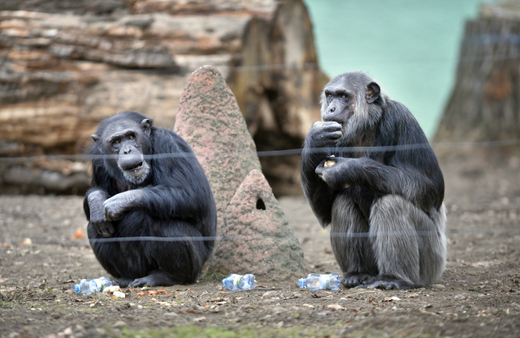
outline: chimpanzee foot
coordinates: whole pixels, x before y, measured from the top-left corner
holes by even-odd
[[[343,274],[343,279],[341,280],[341,284],[347,288],[350,288],[355,287],[361,284],[366,280],[374,276],[368,275],[370,274],[362,273],[347,272]]]
[[[393,289],[398,290],[403,290],[410,289],[415,287],[414,285],[406,281],[394,277],[386,276],[375,276],[377,277],[372,277],[363,282],[363,284],[357,286],[356,288],[376,288],[385,290],[389,290]]]
[[[117,285],[123,288],[127,287],[132,281],[133,280],[128,278],[122,277],[114,281],[114,285]]]
[[[150,275],[140,278],[135,279],[129,284],[133,287],[143,287],[148,286],[146,287],[161,286],[170,286],[176,284],[181,284],[170,277],[170,276],[165,273],[161,271],[153,271]]]

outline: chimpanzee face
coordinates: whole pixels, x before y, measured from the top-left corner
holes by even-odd
[[[104,153],[109,154],[118,155],[106,160],[110,166],[119,168],[124,178],[131,184],[138,185],[144,182],[150,172],[150,166],[144,158],[143,142],[150,136],[151,121],[145,118],[140,125],[130,120],[125,120],[115,121],[106,127],[102,135],[101,140]],[[96,135],[92,135],[94,140],[100,140]]]

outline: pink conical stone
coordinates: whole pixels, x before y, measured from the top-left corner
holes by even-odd
[[[268,183],[262,173],[255,145],[239,109],[235,97],[218,70],[210,66],[199,67],[192,75],[185,87],[179,103],[174,130],[179,135],[191,146],[206,173],[216,201],[218,214],[218,224],[217,235],[223,238],[216,241],[214,252],[208,268],[208,273],[220,273],[226,275],[230,273],[244,274],[249,273],[273,279],[301,276],[305,273],[305,263],[300,245],[289,226],[286,218]]]

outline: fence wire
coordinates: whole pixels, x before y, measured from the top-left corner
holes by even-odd
[[[415,150],[431,147],[435,149],[466,148],[489,148],[511,146],[520,146],[520,139],[510,139],[508,140],[483,141],[479,142],[450,142],[422,143],[387,146],[347,147],[326,147],[310,149],[311,152],[328,154],[332,151],[346,154],[351,153],[356,153],[369,151],[374,152],[392,152],[400,150]],[[76,154],[74,155],[47,155],[31,156],[9,157],[0,157],[0,162],[30,162],[46,160],[64,160],[85,161],[97,159],[111,159],[118,158],[119,155],[104,155]],[[280,157],[294,155],[301,155],[303,148],[295,148],[297,149],[274,150],[251,152],[215,153],[211,154],[199,153],[195,153],[195,156],[209,157],[213,158],[248,157],[256,156],[261,157]],[[182,153],[167,153],[148,155],[143,155],[144,159],[157,159],[181,157],[192,157],[194,154]]]

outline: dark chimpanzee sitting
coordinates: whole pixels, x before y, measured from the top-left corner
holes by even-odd
[[[331,226],[331,244],[336,259],[344,274],[342,284],[347,287],[373,287],[385,289],[404,289],[428,285],[440,278],[445,268],[446,254],[444,192],[444,180],[435,155],[418,123],[406,107],[388,97],[380,90],[380,86],[364,73],[356,72],[341,75],[333,79],[326,85],[322,94],[321,121],[315,123],[308,134],[302,155],[301,177],[305,194],[322,227]]]
[[[189,146],[174,131],[154,127],[150,119],[135,112],[125,112],[103,120],[96,133],[92,135],[93,143],[91,155],[110,155],[93,158],[93,169],[92,188],[88,191],[84,200],[84,209],[88,221],[88,233],[92,248],[99,262],[110,274],[118,278],[117,283],[121,286],[166,286],[175,284],[195,282],[201,268],[212,252],[216,230],[216,207],[209,183],[201,166]],[[147,241],[138,239],[145,236],[166,237],[174,240]],[[133,240],[116,241],[118,237],[137,237]],[[98,240],[111,236],[115,241]],[[202,241],[200,237],[211,237]]]

